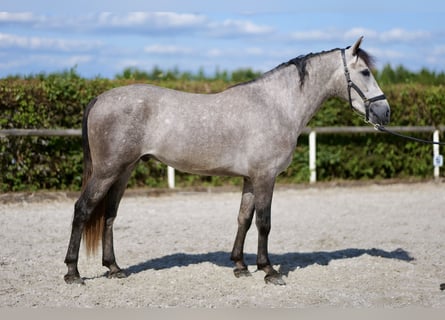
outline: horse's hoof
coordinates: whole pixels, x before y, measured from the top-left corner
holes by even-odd
[[[78,275],[66,274],[64,277],[65,282],[68,284],[74,284],[85,285],[85,281]]]
[[[266,284],[280,285],[282,286],[286,285],[285,281],[283,280],[281,275],[278,273],[273,273],[275,274],[266,275],[264,279]]]
[[[114,272],[109,272],[108,274],[108,278],[116,278],[120,279],[122,278],[126,278],[127,276],[125,272],[121,270]]]
[[[252,276],[249,270],[246,268],[240,269],[236,268],[233,270],[235,277],[239,278],[242,277],[248,277]]]

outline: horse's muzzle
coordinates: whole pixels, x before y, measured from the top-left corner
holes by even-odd
[[[369,121],[374,124],[385,125],[389,123],[390,121],[390,109],[389,105],[385,102],[381,101],[383,102],[376,102],[371,104],[369,111]]]

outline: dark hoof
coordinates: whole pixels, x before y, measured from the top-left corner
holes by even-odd
[[[248,277],[252,276],[249,270],[246,268],[240,269],[236,268],[233,270],[235,277],[239,278],[242,277]]]
[[[440,284],[440,290],[444,291],[445,289],[445,283],[441,283],[443,284]]]
[[[64,277],[65,282],[68,284],[76,284],[85,285],[85,281],[78,275],[76,275],[66,274]]]
[[[107,277],[111,279],[112,278],[126,278],[127,276],[125,272],[121,270],[114,272],[109,272],[107,276]]]
[[[275,274],[266,275],[264,279],[267,284],[282,285],[282,286],[286,285],[285,281],[283,280],[281,275],[278,273],[273,273]]]

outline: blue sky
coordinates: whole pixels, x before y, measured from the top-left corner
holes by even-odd
[[[155,65],[164,69],[177,68],[182,71],[197,72],[201,67],[210,74],[217,70],[231,70],[248,67],[260,71],[266,71],[283,62],[302,54],[351,45],[362,34],[365,38],[363,47],[377,58],[377,64],[379,68],[389,63],[393,66],[402,65],[411,70],[416,71],[423,67],[436,72],[445,72],[445,0],[406,1],[310,0],[240,1],[178,1],[163,0],[158,2],[137,0],[113,1],[70,1],[0,0],[0,77],[12,74],[26,75],[32,73],[60,71],[75,67],[82,76],[91,77],[99,76],[113,77],[127,67],[135,67],[150,71]]]

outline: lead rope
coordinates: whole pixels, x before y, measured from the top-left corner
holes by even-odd
[[[381,125],[377,124],[373,126],[376,130],[387,133],[410,140],[422,143],[429,144],[445,145],[445,143],[444,142],[440,142],[428,140],[417,138],[399,133],[388,129]]]

